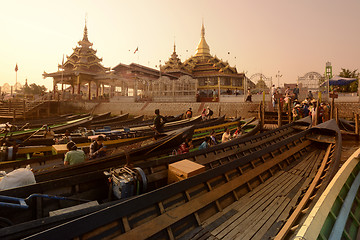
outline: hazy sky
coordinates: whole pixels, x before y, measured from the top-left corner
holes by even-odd
[[[194,54],[200,38],[201,23],[203,18],[206,31],[206,40],[210,47],[211,54],[228,61],[232,66],[236,65],[239,72],[245,71],[248,77],[259,72],[275,80],[278,69],[282,75],[280,84],[296,82],[297,78],[311,71],[324,73],[326,60],[333,64],[333,73],[338,74],[342,68],[354,70],[359,68],[360,43],[360,0],[303,0],[299,1],[287,0],[243,0],[223,1],[185,0],[180,1],[162,0],[125,1],[119,0],[85,1],[67,0],[59,1],[43,0],[0,0],[0,86],[7,82],[12,85],[15,83],[15,64],[19,63],[18,80],[23,85],[26,77],[29,83],[38,83],[52,89],[52,78],[42,79],[42,72],[56,72],[57,65],[61,63],[63,54],[69,56],[82,38],[86,13],[89,40],[94,44],[93,48],[97,50],[97,56],[103,59],[104,67],[114,67],[120,63],[128,64],[133,62],[153,67],[168,60],[173,51],[174,40],[176,44],[176,50],[182,61]],[[139,52],[133,54],[138,46]]]

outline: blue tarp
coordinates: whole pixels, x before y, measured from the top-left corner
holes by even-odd
[[[357,78],[346,78],[338,76],[335,76],[329,80],[329,85],[332,86],[340,86],[347,85],[357,80]],[[327,81],[325,81],[325,82],[320,85],[322,86],[327,86]]]

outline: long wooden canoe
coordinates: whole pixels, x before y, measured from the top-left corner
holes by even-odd
[[[110,117],[111,113],[112,112],[106,112],[101,114],[95,115],[93,117],[92,122],[94,122],[100,120],[106,119]]]
[[[117,116],[112,117],[104,119],[96,120],[97,121],[92,121],[91,124],[104,124],[118,121],[125,120],[128,118],[129,114],[127,113],[125,114],[124,114]]]
[[[358,149],[350,156],[341,168],[336,174],[313,208],[309,215],[300,227],[298,232],[296,234],[296,239],[359,239],[360,235],[359,229],[360,209],[359,201],[360,187],[360,149]]]
[[[238,152],[234,157],[228,156],[225,161],[215,161],[218,167],[211,167],[205,172],[176,183],[171,184],[136,197],[123,201],[119,201],[111,204],[92,207],[90,213],[28,237],[27,239],[70,239],[79,238],[138,239],[184,239],[227,238],[250,239],[274,237],[277,239],[290,238],[298,222],[305,218],[338,169],[341,145],[341,136],[334,120],[330,120],[330,124],[326,123],[304,131],[264,148],[256,148],[249,152]],[[215,160],[205,156],[199,163],[208,164]]]
[[[55,132],[66,131],[64,130],[77,128],[79,126],[85,125],[89,123],[91,121],[92,117],[88,116],[89,117],[79,118],[81,119],[72,120],[58,124],[50,125],[51,129]],[[5,135],[10,136],[13,138],[24,138],[34,133],[42,130],[43,129],[41,126],[40,128],[28,129],[20,131],[13,132],[6,134],[4,133],[0,134],[0,137],[4,137]]]
[[[120,127],[130,126],[137,123],[141,123],[143,121],[144,115],[138,115],[140,116],[135,116],[135,117],[130,119],[113,122],[109,123],[97,124],[93,124],[88,128],[96,130],[99,129],[103,129],[105,125],[106,126],[112,128],[122,128]]]

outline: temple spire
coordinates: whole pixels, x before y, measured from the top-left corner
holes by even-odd
[[[196,51],[195,56],[203,56],[201,57],[211,56],[210,54],[210,50],[209,46],[206,42],[205,37],[205,29],[203,21],[202,23],[201,34],[201,38]]]
[[[85,24],[83,38],[82,40],[78,42],[79,45],[83,47],[89,47],[93,45],[88,39],[87,23],[87,18],[85,18]]]

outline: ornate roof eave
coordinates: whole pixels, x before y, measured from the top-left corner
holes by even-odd
[[[105,67],[100,64],[96,62],[86,63],[76,62],[70,61],[66,61],[68,62],[64,63],[64,68],[66,68],[66,66],[70,64],[75,67],[74,68],[78,67],[82,67],[89,68],[93,66],[101,67],[100,68],[105,71],[110,71],[111,68],[109,67]]]
[[[95,73],[92,73],[80,70],[72,70],[70,71],[59,71],[51,73],[47,73],[45,72],[42,74],[44,78],[49,77],[66,76],[72,75],[76,75],[82,74],[94,76],[99,75]]]

